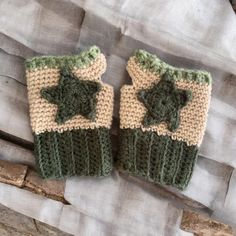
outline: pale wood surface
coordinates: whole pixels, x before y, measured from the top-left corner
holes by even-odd
[[[25,216],[10,209],[0,204],[0,235],[3,236],[56,236],[68,236],[70,235],[44,223],[42,223],[29,217]]]
[[[27,97],[27,91],[26,87],[17,81],[8,77],[0,76],[0,102],[1,112],[0,127],[0,131],[19,138],[32,143],[33,139],[29,121],[29,113]]]
[[[228,225],[221,223],[211,219],[210,218],[203,215],[201,215],[195,212],[188,211],[184,211],[183,214],[181,225],[181,229],[182,229],[188,232],[194,233],[195,236],[233,236],[233,232],[232,228]]]
[[[8,162],[0,160],[0,182],[6,183],[8,184],[12,184],[16,186],[21,187],[23,186],[25,177],[27,172],[27,166],[20,165],[18,164],[14,164],[14,165]]]
[[[40,177],[35,171],[36,170],[29,169],[28,166],[20,164],[16,164],[11,162],[0,160],[0,182],[13,185],[19,187],[26,189],[30,191],[47,197],[52,199],[66,203],[68,202],[64,199],[65,181],[63,180],[45,180]]]
[[[195,10],[193,15],[189,11],[183,14],[177,1],[171,4],[168,14],[164,14],[164,10],[169,8],[167,3],[164,8],[159,8],[162,14],[157,14],[155,7],[163,1],[153,1],[147,4],[140,0],[134,5],[128,1],[124,6],[119,2],[111,1],[107,4],[90,1],[82,1],[76,0],[59,2],[55,0],[45,1],[10,1],[2,0],[0,11],[0,106],[1,110],[0,121],[0,159],[13,163],[20,164],[20,166],[7,163],[1,165],[0,176],[0,181],[17,186],[18,190],[40,194],[49,198],[65,203],[64,194],[65,183],[61,181],[44,181],[34,171],[34,158],[32,150],[33,139],[29,121],[27,94],[24,73],[24,59],[39,54],[62,54],[77,53],[79,49],[83,49],[96,43],[108,57],[108,69],[103,78],[115,88],[116,99],[114,116],[118,117],[119,105],[119,89],[125,83],[132,83],[125,69],[126,61],[136,48],[142,48],[157,54],[164,60],[173,65],[208,69],[214,77],[213,96],[207,132],[200,153],[205,156],[198,160],[190,186],[186,191],[180,193],[174,189],[153,185],[152,192],[156,199],[162,196],[168,199],[170,205],[174,204],[180,209],[190,209],[210,215],[217,215],[220,221],[236,226],[235,220],[236,210],[235,198],[236,194],[235,171],[236,164],[235,159],[235,99],[236,79],[228,73],[235,73],[235,41],[235,26],[231,7],[228,1],[215,2],[213,7],[209,7],[211,1],[201,1],[202,4],[191,1],[181,2],[187,11],[190,4]],[[182,224],[184,229],[197,235],[231,235],[230,227],[223,224],[192,213],[184,213]],[[0,221],[0,235],[62,235],[58,232],[43,230],[37,233],[30,222],[28,231],[22,228],[11,218],[5,216],[6,222]],[[12,206],[18,199],[20,204],[14,206],[19,210],[22,201],[13,195],[11,202]],[[181,13],[181,17],[171,17],[177,10]],[[140,181],[140,185],[145,189],[148,184]],[[72,204],[68,213],[76,209]],[[41,205],[37,204],[37,212],[41,210]],[[142,14],[148,10],[149,14]],[[188,28],[191,22],[193,27]],[[118,130],[113,130],[113,135]],[[227,2],[229,6],[223,5]],[[15,186],[6,185],[11,188]]]
[[[61,180],[45,180],[40,177],[39,176],[35,171],[29,170],[25,178],[24,184],[24,188],[25,188],[31,191],[59,201],[66,202],[64,198],[65,181]]]
[[[4,140],[0,138],[0,158],[1,160],[5,160],[13,163],[27,165],[27,166],[34,167],[35,165],[35,158],[33,152],[33,150],[29,149],[26,148],[8,141]]]

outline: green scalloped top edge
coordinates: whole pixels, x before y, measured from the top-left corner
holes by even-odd
[[[174,67],[168,64],[161,60],[155,55],[148,52],[144,50],[138,49],[140,50],[136,50],[134,55],[136,63],[138,63],[143,69],[148,70],[153,73],[157,75],[162,75],[166,73],[170,76],[175,80],[185,79],[188,80],[198,82],[196,83],[206,84],[210,85],[212,83],[212,79],[210,73],[206,71],[196,70],[192,70]]]
[[[83,51],[78,55],[62,56],[42,56],[36,57],[29,59],[26,60],[25,65],[27,70],[33,70],[41,68],[57,68],[66,67],[73,68],[71,67],[85,68],[91,64],[91,62],[95,60],[100,54],[100,50],[97,46],[93,46],[88,49],[89,50]]]

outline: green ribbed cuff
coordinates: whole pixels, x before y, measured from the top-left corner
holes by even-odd
[[[79,129],[60,133],[56,132],[45,132],[34,136],[35,142],[35,151],[36,161],[39,172],[43,178],[61,178],[69,176],[105,176],[109,175],[112,169],[112,153],[109,129],[103,128],[98,128],[96,129]]]
[[[117,166],[120,170],[136,176],[141,176],[152,182],[159,183],[165,185],[170,185],[179,189],[182,190],[186,188],[191,178],[197,157],[197,153],[198,149],[196,145],[189,146],[184,142],[171,139],[169,136],[160,136],[153,132],[149,131],[144,132],[140,129],[122,129],[120,137],[120,147],[117,162]]]

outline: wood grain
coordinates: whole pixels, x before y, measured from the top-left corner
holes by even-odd
[[[40,177],[35,171],[31,170],[29,170],[25,179],[24,184],[24,188],[28,189],[28,190],[38,194],[43,195],[45,196],[61,202],[66,203],[66,200],[64,199],[65,181],[61,180],[45,180]]]
[[[55,228],[44,223],[38,221],[26,216],[16,212],[0,204],[0,235],[3,236],[48,236],[46,235],[55,236],[69,236],[70,234],[65,233]]]
[[[33,139],[30,126],[28,110],[27,91],[26,86],[23,85],[15,80],[8,78],[9,77],[0,76],[0,105],[1,109],[0,130],[2,132],[26,141],[29,142],[33,142]]]
[[[3,160],[11,162],[17,164],[21,164],[26,165],[30,167],[34,167],[35,165],[35,158],[33,152],[33,151],[18,145],[8,141],[1,139],[0,140],[0,160]]]
[[[201,215],[195,212],[189,211],[184,210],[181,225],[181,229],[188,232],[194,233],[195,236],[233,236],[233,231],[231,227],[231,226],[218,222],[207,217],[203,215]]]
[[[22,187],[24,184],[24,180],[27,172],[27,168],[29,167],[23,165],[17,164],[13,164],[9,162],[0,160],[0,182],[1,182],[14,185],[20,187]]]
[[[64,203],[68,203],[67,202],[64,198],[65,181],[63,180],[45,180],[40,177],[34,170],[28,168],[28,166],[19,164],[15,164],[7,161],[0,160],[0,182],[1,182],[23,188],[35,193],[42,195],[55,200],[60,201]]]

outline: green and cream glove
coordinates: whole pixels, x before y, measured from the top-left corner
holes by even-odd
[[[138,50],[129,60],[127,66],[127,71],[132,79],[133,85],[126,85],[122,87],[121,92],[120,117],[120,147],[117,164],[119,169],[133,175],[145,177],[147,180],[166,185],[171,185],[182,190],[186,188],[191,178],[199,147],[202,141],[206,125],[208,108],[210,100],[211,88],[211,77],[209,73],[202,71],[196,71],[176,68],[167,64],[154,55],[142,50]]]
[[[101,82],[101,75],[106,71],[106,61],[105,57],[100,51],[98,47],[94,46],[78,55],[68,56],[50,56],[36,57],[26,61],[26,72],[31,124],[34,136],[35,151],[36,159],[39,171],[42,177],[47,178],[59,178],[76,175],[81,176],[105,176],[109,175],[112,169],[112,156],[110,135],[110,131],[112,119],[113,101],[113,89],[108,85]]]

